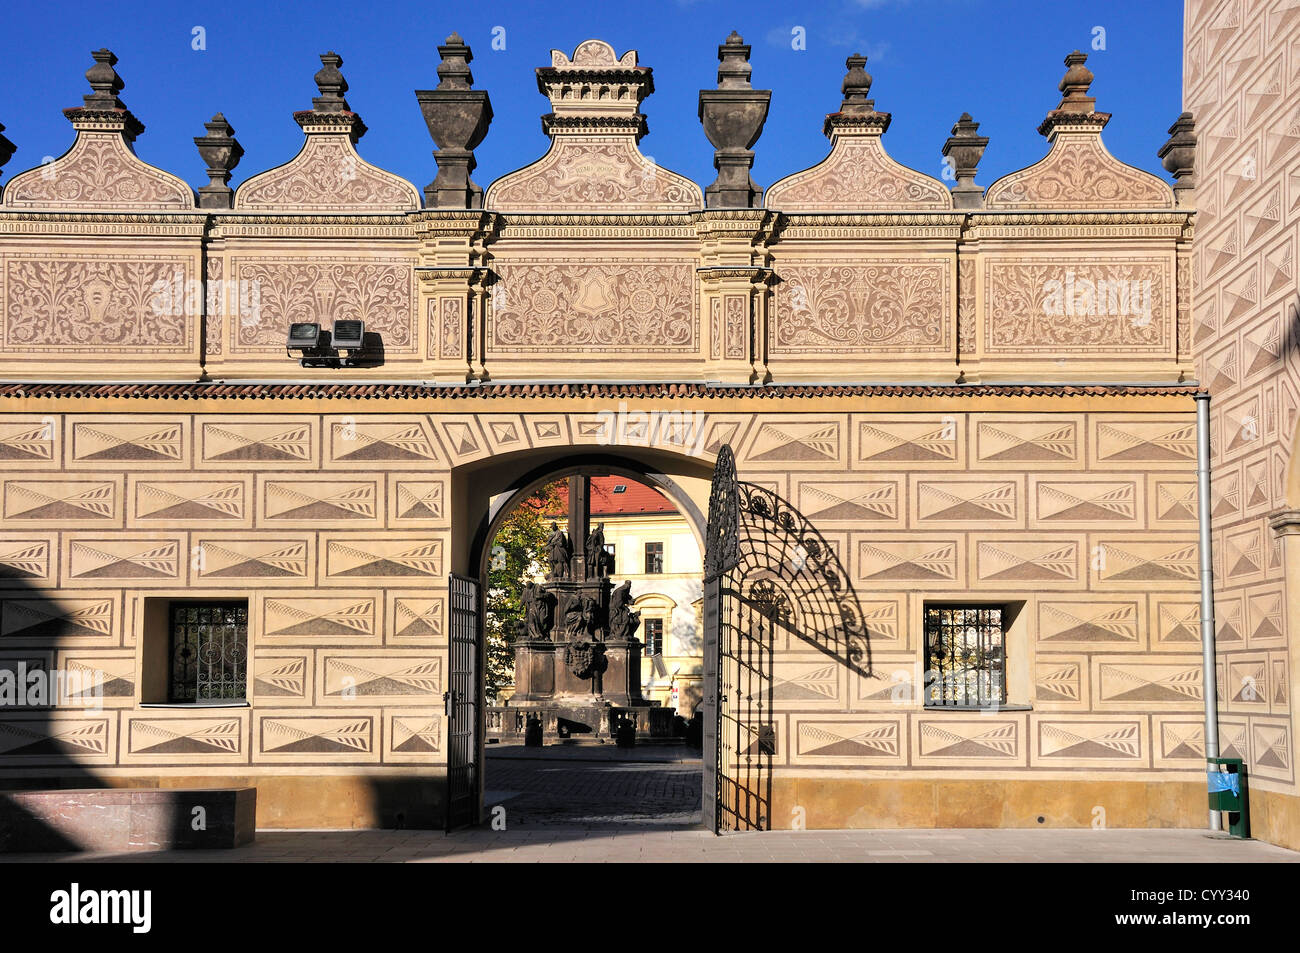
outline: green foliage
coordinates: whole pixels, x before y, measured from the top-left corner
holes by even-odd
[[[513,683],[513,663],[512,644],[517,626],[525,617],[521,599],[523,584],[540,578],[545,573],[546,557],[544,546],[553,517],[542,514],[558,509],[560,483],[554,483],[541,488],[514,509],[502,524],[491,543],[485,607],[486,656],[485,689],[488,696],[495,699],[501,687]]]

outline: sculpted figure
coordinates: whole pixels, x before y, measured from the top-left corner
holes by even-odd
[[[553,626],[555,597],[540,586],[530,582],[525,588],[523,598],[525,613],[525,629],[528,638],[534,640],[548,640]]]
[[[548,555],[549,571],[549,578],[555,580],[563,580],[569,577],[570,562],[573,551],[572,544],[567,534],[559,529],[556,522],[551,522],[551,531],[547,538],[545,543]]]
[[[618,640],[631,638],[639,625],[640,615],[631,609],[631,581],[627,580],[611,593],[609,612],[609,638]]]
[[[598,578],[606,574],[607,561],[604,547],[605,543],[603,528],[603,523],[598,523],[591,531],[586,542],[586,550],[585,554],[587,578]]]

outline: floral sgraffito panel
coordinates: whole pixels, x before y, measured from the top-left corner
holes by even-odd
[[[819,165],[781,180],[770,188],[765,200],[765,207],[790,212],[867,212],[898,208],[922,208],[943,211],[951,209],[951,197],[942,183],[897,163],[886,154],[877,136],[838,138],[830,155]]]
[[[328,329],[337,320],[362,320],[367,333],[379,333],[385,355],[414,353],[416,346],[416,303],[412,277],[413,259],[373,257],[364,259],[331,258],[328,262],[297,259],[233,259],[239,297],[232,352],[283,352],[285,331],[292,322],[315,322]]]
[[[1173,191],[1155,176],[1121,163],[1107,152],[1099,137],[1092,133],[1061,135],[1046,158],[1034,165],[999,179],[988,188],[985,201],[986,208],[1132,209],[1137,208],[1173,208]]]
[[[699,348],[693,261],[676,261],[645,264],[614,262],[583,264],[559,260],[498,262],[495,269],[499,280],[490,296],[491,317],[488,338],[490,349],[499,353],[644,352],[672,352],[693,353]]]
[[[15,254],[3,259],[3,347],[5,351],[101,354],[105,352],[186,353],[192,348],[202,304],[174,291],[195,286],[193,260],[168,256],[72,256]]]
[[[358,209],[377,211],[387,209],[397,211],[417,210],[420,206],[419,198],[413,186],[398,177],[364,162],[355,151],[346,135],[310,135],[296,159],[283,166],[258,175],[244,184],[236,193],[236,208],[263,211],[343,212]]]
[[[782,281],[777,285],[775,315],[769,334],[772,354],[879,353],[949,352],[952,340],[950,260],[902,263],[895,261],[856,262],[830,266],[785,263],[777,268]]]
[[[557,142],[549,153],[534,165],[506,176],[491,188],[488,197],[488,207],[498,211],[595,212],[683,212],[698,209],[703,203],[698,186],[689,180],[659,166],[639,153],[631,142],[584,137],[571,142]]]
[[[1161,258],[1126,258],[1106,261],[990,260],[985,265],[985,352],[1033,354],[1055,357],[1061,352],[1113,352],[1172,355],[1171,262]]]
[[[118,133],[81,132],[72,149],[65,156],[15,177],[4,192],[3,203],[6,207],[83,208],[125,207],[135,211],[181,211],[195,208],[194,197],[188,185],[177,177],[147,165],[129,150]]]

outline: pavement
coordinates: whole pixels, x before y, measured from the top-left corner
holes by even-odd
[[[786,831],[716,835],[701,826],[701,759],[689,749],[644,747],[623,752],[612,746],[560,746],[544,749],[488,749],[484,825],[456,832],[401,830],[314,831],[259,830],[254,844],[232,850],[22,855],[0,855],[0,862],[344,862],[672,862],[1061,863],[1300,862],[1300,853],[1255,841],[1242,841],[1195,830],[993,829],[964,830]]]

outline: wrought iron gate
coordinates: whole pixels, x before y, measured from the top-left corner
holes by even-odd
[[[479,819],[481,774],[479,759],[479,711],[482,596],[479,581],[452,573],[449,578],[449,620],[450,640],[447,690],[444,694],[448,744],[447,783],[447,830],[477,823]]]
[[[711,702],[714,718],[706,720],[704,807],[707,822],[715,830],[763,830],[771,828],[772,764],[778,753],[772,706],[774,656],[788,636],[798,638],[864,674],[871,674],[870,648],[860,604],[837,554],[811,523],[774,491],[738,480],[731,446],[722,446],[717,459],[710,496],[705,558],[704,648],[706,705]]]

